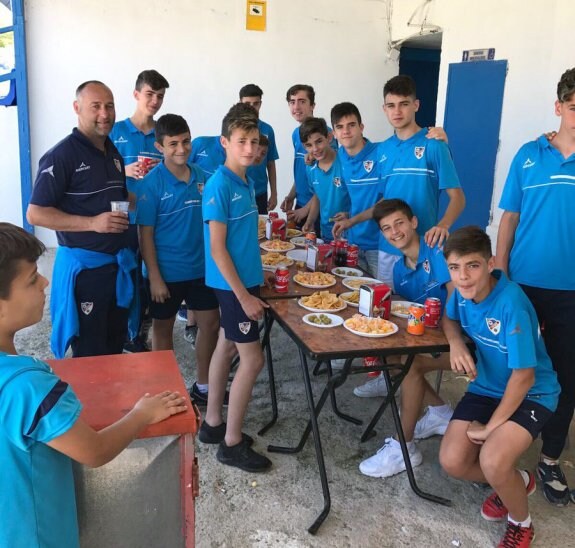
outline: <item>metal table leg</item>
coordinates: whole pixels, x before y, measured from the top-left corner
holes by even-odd
[[[263,435],[277,422],[278,414],[277,398],[273,365],[273,361],[271,347],[270,335],[274,320],[267,311],[264,315],[264,333],[262,339],[262,347],[265,351],[266,355],[266,362],[268,371],[270,394],[272,409],[272,417],[270,421],[259,430],[258,435]]]

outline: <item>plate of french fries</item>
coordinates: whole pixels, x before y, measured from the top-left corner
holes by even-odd
[[[407,318],[409,314],[409,307],[414,303],[407,301],[391,301],[391,314],[397,317],[403,318]]]
[[[264,270],[274,271],[280,265],[288,267],[294,264],[294,260],[281,253],[277,252],[269,252],[261,256],[262,263]]]
[[[300,271],[292,278],[296,283],[307,288],[318,289],[330,287],[336,284],[336,278],[331,274],[320,272],[307,272]]]
[[[297,229],[292,228],[288,228],[286,234],[287,238],[290,239],[296,237],[302,236],[302,231]]]
[[[382,283],[378,280],[373,278],[367,277],[347,277],[342,280],[342,284],[346,287],[351,290],[359,290],[361,285],[377,284]]]
[[[398,332],[398,326],[394,323],[378,317],[371,318],[358,314],[354,314],[353,316],[345,321],[343,325],[349,331],[354,334],[365,337],[386,337]]]
[[[346,308],[346,303],[335,294],[328,291],[318,291],[308,296],[302,297],[298,300],[298,304],[302,307],[312,312],[335,312],[340,311]]]
[[[294,244],[290,242],[284,241],[277,239],[272,240],[267,240],[259,244],[261,248],[266,251],[271,252],[285,252],[291,250],[295,248]]]
[[[357,289],[356,291],[352,291],[346,292],[340,294],[340,298],[350,305],[350,306],[357,307],[359,306],[359,292]]]

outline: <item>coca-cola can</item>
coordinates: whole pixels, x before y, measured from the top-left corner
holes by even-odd
[[[347,250],[346,267],[357,267],[359,258],[359,247],[354,244],[350,244],[347,246]]]
[[[381,359],[378,357],[369,356],[363,358],[363,363],[364,367],[370,368],[374,367],[382,365],[381,364]],[[381,374],[380,373],[379,371],[372,371],[368,373],[368,377],[377,377]]]
[[[425,327],[438,328],[441,316],[441,303],[440,299],[431,297],[426,299],[425,304],[425,310],[424,323]]]
[[[280,293],[288,293],[289,277],[289,269],[285,265],[281,265],[276,268],[275,275],[275,281],[274,286],[275,292]]]

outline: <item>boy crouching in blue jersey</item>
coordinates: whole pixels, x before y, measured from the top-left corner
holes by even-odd
[[[220,462],[251,472],[263,472],[271,467],[271,461],[251,448],[252,438],[242,432],[242,424],[256,379],[264,364],[264,358],[259,339],[258,320],[262,318],[267,305],[259,299],[259,289],[264,279],[258,241],[258,215],[253,181],[246,177],[247,168],[254,162],[259,146],[258,118],[250,106],[241,103],[232,107],[222,122],[221,144],[226,150],[225,164],[219,167],[206,185],[203,203],[203,214],[205,225],[206,284],[215,289],[221,312],[221,326],[217,345],[211,360],[209,374],[209,397],[206,416],[199,433],[199,440],[205,443],[219,443],[217,457]],[[230,389],[227,425],[222,418],[222,405],[230,367],[229,355],[235,351],[239,354],[240,362]]]
[[[196,165],[189,162],[191,150],[191,138],[189,126],[183,117],[172,114],[166,114],[158,119],[155,127],[156,147],[163,156],[163,161],[142,180],[138,199],[137,218],[141,252],[144,262],[144,274],[149,292],[150,314],[153,320],[152,329],[152,350],[173,350],[173,325],[181,302],[185,300],[188,310],[193,311],[198,327],[198,332],[195,347],[197,366],[197,380],[190,389],[190,396],[197,405],[206,405],[208,398],[208,372],[210,360],[217,342],[219,319],[218,301],[213,290],[205,285],[204,240],[202,210],[202,196],[205,183],[205,173]]]
[[[373,219],[377,222],[384,237],[393,247],[401,252],[402,256],[394,265],[393,276],[396,292],[409,301],[424,304],[428,297],[440,299],[443,308],[453,288],[442,250],[439,246],[429,247],[417,232],[418,221],[409,205],[401,199],[391,199],[378,202],[373,211]],[[453,412],[451,406],[443,401],[425,378],[426,373],[450,367],[449,362],[418,356],[401,385],[401,420],[412,467],[422,463],[422,456],[413,439],[421,439],[444,434]],[[377,453],[360,464],[360,471],[365,475],[381,478],[393,475],[405,470],[405,464],[399,442],[391,436]],[[386,394],[384,377],[380,376],[354,389],[354,395],[361,397],[371,397],[376,390]],[[425,400],[429,406],[426,413],[418,420]]]
[[[478,227],[466,227],[451,233],[444,247],[444,253],[455,289],[447,304],[443,327],[450,345],[451,366],[454,371],[467,374],[471,381],[467,392],[457,406],[441,444],[440,459],[443,468],[452,476],[477,482],[487,482],[496,490],[482,504],[481,515],[490,522],[508,518],[507,529],[499,547],[528,547],[535,536],[529,513],[527,498],[536,488],[532,472],[516,470],[516,462],[538,435],[556,407],[560,388],[542,339],[534,308],[519,286],[509,280],[503,271],[495,270],[489,237]],[[473,359],[463,339],[463,332],[473,340],[476,346],[477,364]]]
[[[80,418],[81,405],[70,386],[58,378],[47,364],[32,357],[18,355],[14,343],[14,337],[17,332],[40,321],[43,314],[47,279],[38,273],[36,262],[45,249],[42,243],[24,230],[8,223],[0,223],[0,460],[3,469],[0,475],[0,512],[2,516],[0,531],[0,547],[54,546],[79,547],[79,538],[71,458],[90,467],[101,466],[114,458],[148,425],[158,422],[186,409],[184,398],[177,393],[167,391],[152,397],[146,394],[121,420],[97,433]]]
[[[311,117],[304,121],[299,127],[300,140],[313,161],[311,165],[306,166],[306,172],[309,186],[314,195],[310,201],[309,212],[303,228],[304,233],[314,229],[314,225],[319,213],[321,232],[321,238],[328,242],[333,239],[332,232],[336,215],[349,213],[351,202],[343,176],[341,164],[336,150],[332,148],[331,144],[333,137],[324,119]]]

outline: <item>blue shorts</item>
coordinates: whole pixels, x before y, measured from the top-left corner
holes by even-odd
[[[487,424],[501,400],[499,399],[475,394],[467,391],[456,407],[452,416],[451,420],[473,421],[477,421],[482,424]],[[508,420],[517,423],[528,431],[535,440],[544,426],[553,413],[547,408],[533,401],[525,399],[518,408]]]
[[[214,289],[218,301],[220,306],[220,326],[224,329],[225,337],[228,340],[239,343],[247,343],[259,340],[259,330],[258,321],[250,320],[247,316],[233,291],[229,290]],[[259,297],[260,293],[260,286],[249,288],[246,290],[253,296]]]
[[[175,316],[183,300],[185,299],[188,309],[200,311],[218,309],[218,301],[212,288],[206,286],[204,278],[197,279],[179,282],[165,282],[170,294],[170,298],[163,303],[154,302],[151,298],[149,279],[146,279],[146,285],[149,297],[149,307],[150,315],[153,319],[162,320],[169,319]]]

